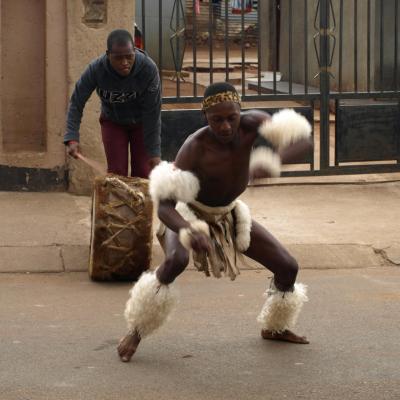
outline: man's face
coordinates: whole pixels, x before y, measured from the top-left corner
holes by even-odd
[[[113,43],[111,50],[107,52],[108,58],[112,67],[119,75],[123,76],[127,76],[131,71],[135,61],[135,52],[133,46],[131,42],[128,42],[124,44],[119,44]]]
[[[209,126],[211,130],[214,134],[217,140],[222,143],[228,143],[234,140],[237,135],[238,130],[240,123],[240,107],[237,103],[227,101],[215,105],[209,108],[206,112],[206,116]]]

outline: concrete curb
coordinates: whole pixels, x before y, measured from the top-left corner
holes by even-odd
[[[32,273],[51,272],[63,272],[64,270],[62,260],[60,254],[60,247],[56,246],[5,246],[0,248],[0,272],[15,272],[19,273],[28,272]]]
[[[370,245],[348,244],[290,244],[286,246],[289,251],[297,260],[301,269],[343,269],[377,267],[400,265],[400,247],[394,246],[383,249],[376,249]],[[72,272],[86,272],[88,268],[89,250],[87,245],[55,245],[45,246],[6,246],[0,247],[0,273],[49,273]],[[153,254],[152,267],[159,265],[163,259],[163,253],[159,243],[154,243],[153,248]],[[240,266],[242,270],[263,269],[261,265],[246,257]],[[190,264],[188,269],[193,270],[194,266]]]

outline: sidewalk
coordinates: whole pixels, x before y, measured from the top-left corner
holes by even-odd
[[[358,268],[400,265],[400,238],[399,231],[400,209],[400,182],[352,184],[335,184],[323,185],[315,183],[305,185],[249,187],[242,199],[247,202],[255,219],[262,224],[287,247],[299,262],[301,268],[325,269],[332,268]],[[88,254],[90,235],[90,216],[91,198],[82,196],[76,196],[65,193],[44,193],[0,192],[0,272],[36,273],[40,272],[87,271]],[[162,250],[155,239],[153,247],[153,265],[158,265],[162,259]],[[244,269],[260,268],[254,263],[247,259]]]

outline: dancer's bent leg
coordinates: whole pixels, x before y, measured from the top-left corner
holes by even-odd
[[[265,339],[280,340],[303,344],[309,343],[305,337],[298,336],[291,331],[295,324],[304,302],[308,301],[306,293],[306,286],[299,283],[295,283],[298,270],[298,265],[296,261],[288,252],[266,229],[253,220],[252,224],[250,245],[244,254],[260,263],[274,273],[274,278],[266,292],[266,301],[257,319],[261,323],[262,327],[261,335]]]
[[[176,302],[176,294],[172,283],[179,274],[183,272],[187,265],[189,260],[189,255],[179,242],[178,236],[167,228],[165,235],[165,245],[166,257],[163,263],[153,272],[145,272],[133,287],[130,292],[130,297],[127,302],[125,310],[125,317],[127,321],[129,330],[127,335],[121,339],[118,348],[118,352],[122,361],[128,362],[136,351],[141,339],[151,334],[163,324],[172,310]]]

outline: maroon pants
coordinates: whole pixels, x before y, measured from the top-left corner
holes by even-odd
[[[128,152],[130,151],[131,176],[147,178],[150,172],[149,159],[144,145],[143,130],[142,124],[134,124],[127,126],[118,124],[100,117],[102,137],[108,166],[108,172],[124,176],[128,176]]]

